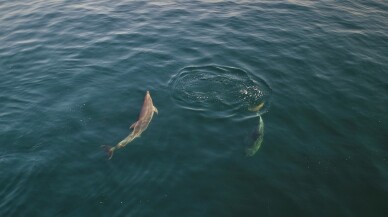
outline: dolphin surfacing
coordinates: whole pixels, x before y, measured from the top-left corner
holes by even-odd
[[[260,109],[264,106],[264,102],[260,103],[259,105],[248,108],[249,111],[255,112],[259,112]]]
[[[130,126],[131,127],[129,128],[134,130],[125,138],[121,141],[115,146],[114,147],[106,146],[102,146],[106,151],[108,155],[108,158],[111,159],[115,150],[125,147],[125,146],[136,138],[140,136],[147,128],[152,119],[154,113],[158,114],[158,110],[157,109],[153,104],[152,98],[151,97],[149,91],[147,91],[144,100],[138,120]]]

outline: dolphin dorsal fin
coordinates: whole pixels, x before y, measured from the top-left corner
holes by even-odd
[[[135,122],[131,125],[129,129],[133,129],[136,125],[138,122],[137,121]]]
[[[156,107],[154,105],[153,107],[153,111],[157,114],[158,114],[158,111]]]

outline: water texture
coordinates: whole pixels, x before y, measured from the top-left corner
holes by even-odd
[[[0,2],[0,216],[73,216],[210,216],[365,216],[388,217],[388,99],[388,2],[379,0],[327,1],[292,0],[276,1],[224,1],[220,0],[184,1],[120,1],[24,0]],[[129,127],[138,117],[146,90],[150,90],[155,105],[159,111],[143,134],[108,161],[100,145],[114,145],[130,133]],[[257,102],[266,102],[262,116],[265,123],[265,135],[262,147],[253,157],[247,158],[244,152],[258,124],[258,117],[245,109]]]
[[[187,67],[183,69],[177,74],[173,76],[169,83],[171,94],[178,104],[185,108],[196,111],[201,111],[209,118],[231,118],[235,116],[244,116],[248,111],[253,110],[258,106],[262,107],[254,114],[263,114],[265,110],[264,105],[268,108],[271,91],[270,87],[262,80],[257,77],[255,81],[246,71],[240,69],[222,66],[203,66],[199,67]]]

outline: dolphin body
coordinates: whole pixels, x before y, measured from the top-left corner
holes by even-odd
[[[147,91],[145,96],[144,101],[138,120],[130,126],[131,127],[129,128],[134,130],[125,138],[121,141],[115,146],[113,147],[107,146],[103,146],[108,154],[108,158],[111,159],[115,150],[125,147],[125,146],[136,138],[140,136],[147,128],[152,119],[154,112],[158,114],[158,112],[157,108],[153,105],[153,102],[151,97],[149,91]]]
[[[250,108],[247,110],[258,113],[259,119],[259,124],[257,128],[255,129],[254,134],[255,141],[254,142],[251,146],[246,149],[246,155],[250,157],[252,156],[258,151],[262,144],[264,136],[264,122],[259,112],[264,106],[264,102],[263,102],[258,105]]]
[[[258,151],[262,144],[264,135],[264,123],[262,118],[260,114],[259,117],[259,125],[257,129],[255,131],[255,137],[256,139],[252,145],[246,149],[246,155],[250,157],[252,156]]]

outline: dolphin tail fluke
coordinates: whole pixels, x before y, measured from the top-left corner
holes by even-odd
[[[112,147],[105,145],[100,146],[104,149],[108,156],[109,161],[111,159],[113,155],[114,147]]]

